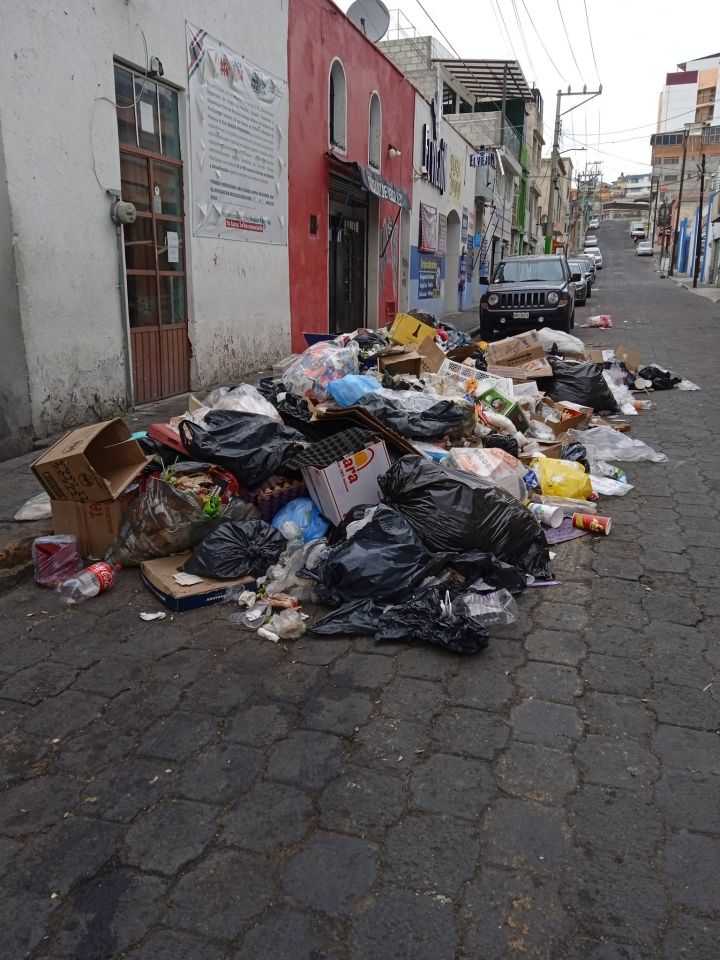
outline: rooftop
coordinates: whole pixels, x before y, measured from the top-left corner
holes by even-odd
[[[501,101],[504,85],[507,97],[531,102],[535,99],[517,60],[479,60],[439,59],[435,61],[441,65],[478,100],[487,99]]]

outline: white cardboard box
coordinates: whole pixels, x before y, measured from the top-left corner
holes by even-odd
[[[322,469],[307,467],[301,471],[311,498],[322,514],[333,524],[339,524],[352,507],[361,504],[377,504],[380,499],[380,491],[377,480],[390,468],[390,460],[384,441],[377,441],[359,452],[348,456]]]

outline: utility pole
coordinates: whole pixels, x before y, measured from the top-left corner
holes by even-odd
[[[652,229],[651,246],[654,248],[655,235],[657,223],[660,176],[656,177],[651,177],[651,188],[650,205],[652,208],[653,190],[653,182],[655,186],[655,207],[654,216],[652,219]]]
[[[704,217],[703,209],[704,197],[704,183],[706,164],[706,155],[704,152],[701,157],[701,170],[699,204],[699,208],[695,249],[695,264],[693,278],[693,288],[697,288],[701,262],[702,229]]]
[[[685,170],[689,135],[689,126],[686,126],[684,133],[683,144],[683,154],[680,178],[678,202],[675,229],[673,235],[673,240],[668,275],[673,277],[676,249],[679,232],[680,218],[683,188]]]
[[[559,155],[559,145],[561,130],[561,117],[594,98],[602,93],[602,84],[597,91],[587,91],[586,85],[582,91],[573,92],[569,86],[567,91],[558,90],[557,95],[555,124],[550,169],[550,186],[549,190],[545,242],[545,253],[552,253],[555,181],[557,174]],[[565,111],[561,111],[563,96],[573,97],[578,96],[585,97],[586,99]]]

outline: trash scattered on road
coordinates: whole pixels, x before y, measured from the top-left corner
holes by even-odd
[[[51,502],[48,492],[42,492],[28,500],[14,515],[14,520],[20,522],[34,521],[48,519],[51,517]]]
[[[164,620],[167,615],[164,611],[159,611],[154,613],[141,612],[139,616],[143,621],[148,622],[159,620]]]

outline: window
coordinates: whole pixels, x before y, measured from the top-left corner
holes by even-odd
[[[703,132],[702,143],[720,143],[720,126],[716,125],[705,129]]]
[[[455,114],[456,110],[457,96],[455,91],[443,82],[443,100],[442,111],[443,115],[448,114]]]
[[[336,59],[332,63],[329,82],[329,134],[330,144],[344,151],[346,147],[346,111],[347,97],[345,71],[340,61]]]
[[[651,145],[655,146],[682,145],[684,136],[683,132],[678,133],[660,134],[655,134],[651,135]]]
[[[565,277],[561,263],[559,259],[551,260],[537,260],[509,261],[501,265],[495,278],[495,283],[514,282],[562,282]]]
[[[716,98],[716,87],[710,87],[699,90],[697,98],[697,106],[713,104]]]
[[[679,179],[677,174],[669,174],[664,176],[664,179],[663,177],[665,183],[675,182]]]
[[[677,165],[680,161],[680,157],[663,157],[661,160],[661,165]]]
[[[371,96],[370,100],[369,115],[369,127],[368,158],[370,166],[380,171],[381,163],[382,141],[382,121],[380,99],[378,94],[374,92]]]
[[[695,122],[700,123],[711,122],[713,114],[714,105],[710,104],[705,106],[698,106],[695,113]]]

